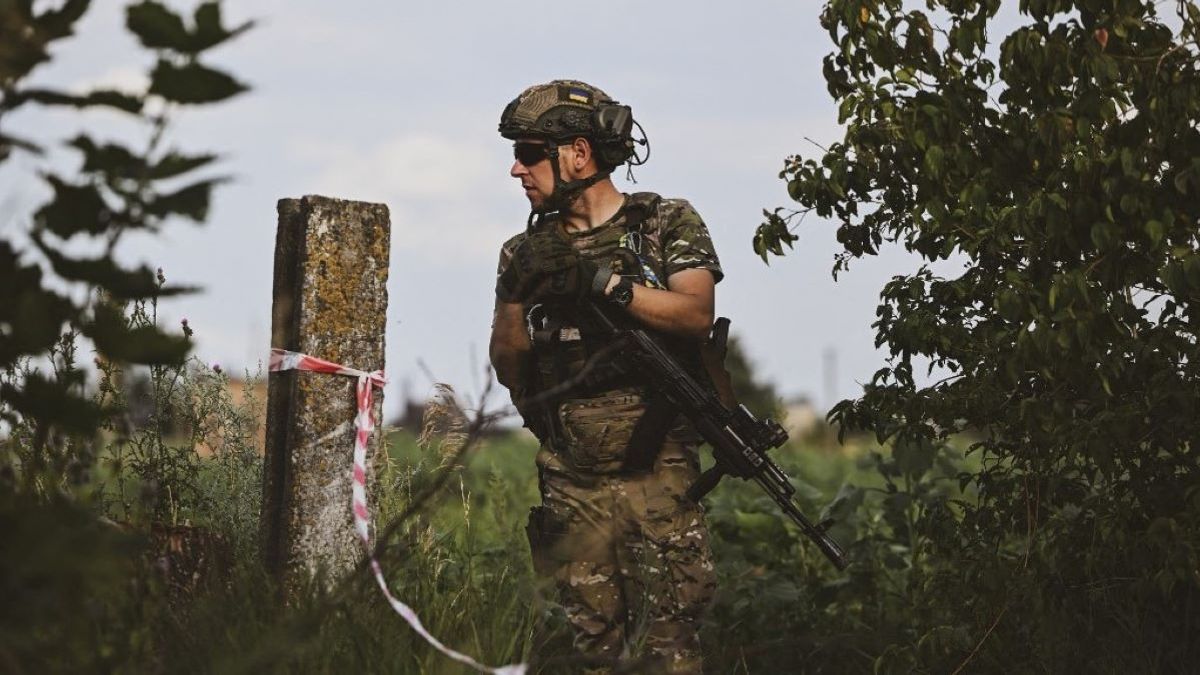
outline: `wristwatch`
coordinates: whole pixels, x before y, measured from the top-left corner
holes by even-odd
[[[607,296],[609,302],[623,309],[628,307],[633,299],[633,285],[629,278],[621,277],[620,281],[615,285]]]

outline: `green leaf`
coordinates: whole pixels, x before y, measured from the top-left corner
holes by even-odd
[[[44,12],[33,19],[40,34],[49,41],[70,36],[73,32],[74,25],[90,6],[90,0],[67,0],[56,10]]]
[[[1019,295],[1010,289],[1005,289],[998,294],[996,303],[999,314],[1006,320],[1016,322],[1022,320],[1023,314],[1023,304]]]
[[[3,109],[13,109],[28,102],[34,102],[45,105],[61,105],[79,108],[99,106],[114,108],[135,115],[142,110],[143,100],[138,96],[114,90],[99,89],[80,96],[47,89],[27,89],[13,92],[4,98]]]
[[[1193,289],[1200,289],[1200,255],[1189,255],[1181,261],[1186,278],[1188,282]]]
[[[899,540],[907,538],[909,529],[907,512],[912,502],[912,496],[906,492],[896,492],[886,496],[883,501],[883,513],[884,519],[894,530]]]
[[[206,154],[190,156],[172,152],[164,156],[151,166],[147,166],[145,159],[131,152],[125,147],[115,144],[98,145],[87,136],[79,135],[67,144],[81,151],[85,156],[84,171],[101,173],[115,177],[138,179],[162,179],[174,177],[208,164],[218,157],[213,154]]]
[[[1145,225],[1146,232],[1152,244],[1157,247],[1161,242],[1165,234],[1166,229],[1163,223],[1157,220],[1150,220]]]
[[[46,175],[45,179],[51,184],[55,193],[54,199],[40,209],[35,215],[35,222],[38,227],[43,228],[65,239],[77,233],[101,234],[107,231],[113,223],[113,214],[96,187],[90,184],[80,185],[69,184],[53,175]]]
[[[762,258],[763,262],[769,264],[763,230],[764,226],[760,225],[760,226],[753,239],[752,243],[754,252]]]
[[[81,151],[86,156],[82,171],[102,173],[116,176],[133,178],[138,176],[145,171],[145,163],[143,159],[135,155],[123,146],[112,144],[98,145],[88,137],[84,135],[80,135],[69,141],[68,145]]]
[[[199,5],[194,14],[194,27],[190,30],[186,27],[182,18],[160,3],[148,0],[127,8],[127,27],[136,34],[144,46],[155,49],[167,49],[183,54],[197,54],[240,34],[253,26],[253,22],[247,22],[230,31],[222,25],[220,6],[218,2],[204,2]]]
[[[1093,225],[1090,232],[1091,239],[1093,243],[1099,251],[1106,251],[1111,249],[1118,242],[1117,228],[1111,223],[1104,221],[1100,221]]]
[[[1123,172],[1128,176],[1133,177],[1137,177],[1137,171],[1134,164],[1134,159],[1132,150],[1129,148],[1121,148],[1119,156]]]
[[[770,541],[788,536],[780,518],[771,514],[758,512],[749,513],[738,510],[735,513],[735,523],[742,534],[748,539],[760,541]]]
[[[968,26],[960,26],[957,30],[953,31],[955,39],[956,46],[959,52],[968,57],[972,54],[974,45],[973,38]]]
[[[935,177],[940,177],[943,171],[944,157],[944,151],[940,146],[932,145],[926,150],[924,158],[924,167]]]
[[[190,341],[185,336],[165,334],[154,326],[129,327],[120,311],[107,304],[101,304],[95,310],[93,319],[84,325],[82,330],[85,335],[93,340],[98,351],[106,357],[116,362],[156,365],[177,365],[182,363],[191,347]]]
[[[848,483],[844,483],[832,501],[823,508],[820,514],[820,521],[831,518],[837,521],[849,520],[862,505],[867,493],[861,488]]]
[[[69,300],[51,291],[37,287],[9,288],[3,322],[8,324],[11,330],[0,342],[0,366],[12,365],[19,356],[41,354],[47,352],[59,338],[64,325],[76,316],[77,310]]]
[[[70,300],[42,287],[42,269],[36,264],[22,265],[14,248],[9,243],[0,241],[0,288],[5,289],[5,301],[0,303],[0,330],[0,368],[12,366],[19,356],[45,353],[59,337],[62,326],[78,312]]]
[[[185,187],[173,193],[160,197],[146,205],[146,212],[151,215],[165,217],[171,214],[177,214],[191,219],[196,222],[203,222],[207,216],[211,194],[212,187],[229,180],[225,178],[216,178],[203,180]]]
[[[224,100],[247,90],[247,87],[225,73],[193,62],[181,66],[177,66],[165,60],[160,60],[153,71],[150,93],[159,95],[171,101],[182,103],[209,103]]]
[[[799,178],[788,181],[787,186],[787,191],[790,198],[797,201],[801,200],[804,184]]]
[[[44,242],[40,237],[34,235],[32,239],[49,261],[55,272],[64,279],[86,283],[104,289],[118,300],[135,300],[158,296],[169,296],[191,292],[195,289],[183,287],[158,287],[155,273],[145,266],[132,270],[123,269],[109,257],[105,256],[94,258],[70,258],[55,250]]]
[[[20,388],[6,382],[0,387],[0,399],[27,418],[38,420],[74,433],[85,434],[94,433],[99,425],[104,411],[89,399],[72,392],[70,382],[52,381],[37,373],[33,373],[26,376]]]
[[[936,454],[936,448],[930,440],[923,437],[911,438],[901,436],[896,439],[893,448],[893,456],[899,469],[905,474],[916,477],[922,476],[932,468]]]
[[[134,114],[139,113],[143,105],[143,99],[139,96],[115,90],[95,90],[81,97],[71,104],[77,107],[98,106],[106,106]]]
[[[217,155],[213,154],[191,155],[184,155],[173,152],[164,156],[149,169],[149,176],[154,179],[162,179],[174,177],[206,165],[217,159]]]
[[[1163,266],[1159,272],[1159,277],[1165,286],[1174,293],[1181,295],[1187,293],[1187,282],[1184,270],[1182,265],[1176,262],[1170,262]]]
[[[34,142],[27,139],[11,136],[0,131],[0,162],[7,158],[13,148],[19,148],[35,155],[42,155],[44,152],[42,148]]]
[[[158,2],[147,0],[126,8],[126,24],[128,29],[137,36],[143,45],[152,49],[162,48],[183,51],[188,47],[191,37],[185,27],[182,18]]]
[[[189,42],[189,51],[196,53],[208,49],[244,32],[253,26],[253,22],[247,22],[231,30],[225,29],[222,24],[219,2],[205,2],[198,6],[195,12],[195,29]]]
[[[839,106],[838,119],[838,124],[844,124],[847,119],[851,116],[856,100],[852,97],[846,97]]]

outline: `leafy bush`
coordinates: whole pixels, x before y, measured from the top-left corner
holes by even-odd
[[[166,285],[162,273],[145,266],[130,269],[115,260],[119,242],[131,231],[156,231],[178,216],[202,223],[207,214],[211,191],[223,178],[194,176],[217,158],[213,153],[184,153],[168,146],[170,121],[181,107],[217,103],[246,89],[230,76],[203,64],[204,52],[248,28],[225,29],[218,2],[200,3],[189,23],[157,2],[147,0],[127,7],[128,30],[156,57],[146,92],[123,92],[100,89],[77,95],[34,80],[33,71],[51,58],[51,43],[68,38],[91,3],[85,0],[49,3],[15,0],[0,3],[0,120],[8,123],[10,112],[32,105],[72,108],[104,107],[122,112],[144,139],[137,147],[84,134],[63,141],[84,160],[72,176],[44,157],[43,147],[5,127],[0,131],[0,163],[25,152],[46,182],[52,197],[20,223],[28,237],[7,231],[0,245],[0,515],[7,543],[0,555],[0,600],[8,610],[0,622],[0,669],[15,672],[152,672],[165,670],[156,636],[174,619],[172,574],[181,575],[174,550],[192,541],[200,553],[216,553],[237,539],[241,547],[247,525],[256,519],[257,501],[239,482],[254,481],[253,451],[239,437],[214,463],[196,463],[190,439],[168,439],[165,419],[187,412],[195,424],[212,417],[199,406],[220,403],[215,386],[204,389],[202,373],[183,365],[191,345],[187,334],[164,332],[147,312],[159,299],[191,290]],[[129,363],[152,366],[154,424],[133,433],[118,375]],[[87,389],[76,351],[94,347],[106,379],[98,394]],[[221,535],[192,536],[178,527],[202,513],[228,527]],[[218,411],[225,429],[250,415],[226,407]],[[182,382],[201,389],[164,391]],[[213,430],[192,424],[192,436]],[[91,256],[70,252],[99,251]]]
[[[892,355],[858,400],[840,403],[831,416],[847,430],[862,429],[895,443],[897,457],[966,432],[980,437],[970,449],[979,465],[961,479],[979,498],[945,503],[919,531],[927,540],[927,583],[911,608],[911,628],[880,652],[876,665],[897,671],[952,669],[1127,672],[1188,671],[1200,648],[1190,608],[1200,599],[1200,465],[1196,444],[1200,404],[1196,355],[1200,258],[1197,252],[1200,71],[1197,67],[1200,10],[1194,2],[1171,3],[1177,14],[1170,22],[1158,16],[1159,3],[1136,0],[1022,0],[1023,23],[1001,41],[997,60],[986,48],[998,0],[926,3],[935,13],[909,9],[901,1],[834,0],[825,5],[821,20],[838,50],[825,58],[824,73],[846,129],[845,139],[817,159],[789,158],[784,170],[790,195],[807,211],[839,221],[836,272],[886,246],[900,246],[924,259],[920,268],[885,285],[877,315],[877,342]],[[795,238],[778,211],[759,228],[755,247],[765,256]],[[919,384],[912,371],[918,361],[948,377],[932,385]],[[936,273],[963,262],[957,277]]]
[[[187,154],[165,147],[170,118],[183,105],[204,105],[222,101],[246,89],[232,77],[201,63],[202,53],[244,31],[249,25],[230,30],[223,26],[219,2],[206,2],[198,6],[191,25],[159,3],[148,0],[127,7],[127,27],[157,58],[147,91],[131,93],[102,89],[78,95],[30,82],[34,69],[50,59],[49,44],[72,36],[74,25],[90,6],[88,0],[70,0],[38,13],[31,0],[14,0],[0,5],[0,117],[30,104],[74,108],[106,107],[123,112],[146,134],[145,151],[81,134],[64,143],[81,154],[84,162],[77,176],[66,176],[46,161],[39,168],[54,196],[31,216],[29,243],[43,257],[56,278],[49,278],[15,241],[0,241],[0,284],[6,296],[0,307],[0,368],[5,375],[0,391],[0,418],[11,425],[31,425],[30,456],[3,459],[20,476],[25,489],[44,489],[42,470],[52,478],[89,457],[58,446],[56,435],[89,436],[101,423],[105,413],[83,391],[83,373],[72,365],[74,338],[85,335],[106,359],[123,363],[180,364],[191,346],[184,335],[165,333],[153,324],[132,324],[121,319],[119,304],[189,292],[186,287],[167,287],[149,266],[127,269],[113,258],[120,240],[131,231],[158,231],[170,218],[183,217],[202,223],[206,218],[212,189],[224,178],[195,179],[192,173],[211,164],[217,157],[209,153]],[[43,149],[35,142],[0,129],[0,163],[19,152],[41,157]],[[83,258],[64,251],[83,240],[102,254]],[[80,286],[88,290],[82,302],[61,289]],[[48,357],[53,361],[53,373],[43,373],[36,361]]]

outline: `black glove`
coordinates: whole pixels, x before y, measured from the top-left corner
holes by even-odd
[[[577,301],[592,292],[603,292],[602,282],[606,283],[609,277],[597,264],[583,257],[563,238],[554,231],[543,231],[530,236],[517,249],[510,264],[500,276],[497,286],[497,296],[502,300],[510,302],[552,302]]]
[[[496,289],[497,297],[506,302],[524,301],[534,286],[540,283],[546,275],[563,270],[571,266],[578,259],[578,255],[574,250],[557,232],[548,229],[532,234],[518,245],[509,264],[498,277]]]

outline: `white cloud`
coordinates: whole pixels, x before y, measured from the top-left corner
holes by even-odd
[[[330,162],[318,178],[319,184],[346,193],[360,194],[367,198],[378,199],[388,196],[421,199],[441,199],[461,197],[464,187],[480,188],[484,174],[480,163],[470,160],[483,154],[490,154],[489,150],[431,135],[404,135],[384,141],[375,148],[364,151],[344,145],[313,146]]]
[[[503,173],[506,161],[495,145],[479,146],[435,134],[401,134],[368,149],[311,138],[291,145],[294,155],[303,162],[319,165],[309,186],[312,192],[331,196],[386,203],[392,214],[394,246],[403,249],[417,249],[446,260],[447,264],[494,259],[499,242],[516,230],[523,198]]]
[[[142,94],[148,90],[150,83],[149,77],[145,69],[132,66],[120,66],[108,69],[97,77],[74,83],[71,87],[72,91],[83,93],[98,89],[110,89],[129,94]]]

